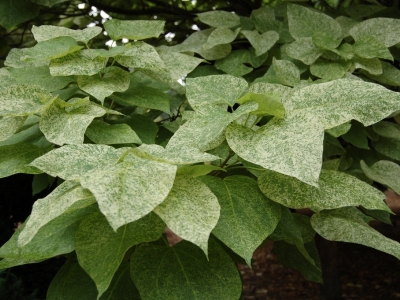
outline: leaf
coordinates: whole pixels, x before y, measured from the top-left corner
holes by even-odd
[[[278,21],[276,19],[275,21],[275,16],[274,9],[271,7],[265,6],[252,11],[251,14],[250,18],[259,32],[266,32],[269,30],[276,30],[277,25]]]
[[[237,50],[232,52],[227,56],[215,62],[215,68],[223,71],[231,75],[235,76],[240,77],[251,72],[253,68],[247,66],[243,63],[248,63],[250,60],[250,52],[246,50]]]
[[[332,50],[338,47],[341,42],[341,39],[336,39],[329,33],[331,32],[324,32],[316,31],[312,36],[312,40],[315,45],[319,48],[326,50]]]
[[[129,73],[125,71],[118,67],[111,67],[105,70],[104,75],[100,76],[78,76],[77,81],[78,85],[82,90],[95,97],[104,105],[104,99],[110,95],[115,92],[122,92],[126,91],[129,87],[130,80]]]
[[[332,61],[321,58],[320,57],[317,61],[310,66],[310,72],[314,75],[323,79],[329,80],[333,80],[343,78],[346,73],[351,67],[351,61],[342,60]]]
[[[317,119],[295,117],[292,119],[286,119],[280,120],[275,118],[255,132],[243,126],[232,124],[226,129],[226,138],[230,147],[237,155],[250,162],[271,170],[294,177],[308,184],[317,186],[318,179],[322,163],[323,139],[323,130],[322,126]]]
[[[325,33],[329,33],[333,39],[338,39],[342,37],[342,31],[340,25],[333,19],[324,13],[315,11],[305,7],[299,5],[289,4],[287,6],[287,12],[289,27],[290,34],[297,40],[304,38],[310,38],[316,33],[320,32]]]
[[[1,1],[0,6],[0,25],[7,29],[11,29],[11,28],[24,22],[34,18],[34,17],[38,16],[40,10],[39,6],[27,0],[14,1],[12,0],[4,0],[6,1]]]
[[[366,149],[370,149],[368,145],[367,133],[364,126],[362,124],[353,121],[350,130],[345,133],[342,137],[344,140],[359,148]]]
[[[247,93],[236,102],[242,104],[251,101],[258,103],[258,109],[250,113],[252,115],[270,115],[274,116],[278,118],[283,118],[285,113],[285,109],[282,103],[281,103],[279,94],[275,93],[264,93],[260,94],[256,93]]]
[[[114,123],[121,123],[126,124],[132,128],[142,142],[146,144],[155,144],[155,139],[157,135],[159,129],[156,123],[151,118],[141,114],[133,113],[129,117],[120,119]]]
[[[41,42],[52,39],[58,37],[71,37],[77,41],[82,42],[86,44],[92,39],[102,32],[102,28],[97,26],[92,27],[81,30],[73,30],[65,27],[59,26],[46,25],[36,26],[34,24],[31,30],[35,40],[40,43]],[[62,2],[61,0],[57,2]]]
[[[383,137],[395,139],[400,140],[400,125],[399,125],[395,123],[384,121],[382,121],[372,125],[373,130],[381,136]]]
[[[363,36],[358,39],[353,46],[353,50],[357,56],[368,59],[376,57],[386,59],[393,61],[393,58],[388,48],[378,39],[372,36],[368,35],[367,36]]]
[[[354,243],[364,245],[392,255],[399,259],[400,259],[400,245],[399,243],[384,236],[369,226],[367,222],[371,219],[364,215],[354,207],[348,207],[329,211],[323,211],[312,216],[311,223],[314,229],[323,237],[328,240],[335,241],[340,241]]]
[[[348,206],[362,206],[368,209],[377,209],[391,212],[384,202],[385,197],[383,193],[366,183],[360,180],[355,177],[342,172],[322,169],[318,183],[319,189],[314,186],[311,186],[294,178],[275,172],[269,170],[264,172],[259,176],[258,181],[260,189],[268,198],[285,206],[296,209],[307,208],[317,211]]]
[[[300,83],[300,72],[296,65],[290,61],[286,60],[276,60],[274,57],[272,62],[274,70],[275,71],[277,76],[284,85],[292,86],[292,87]]]
[[[61,3],[66,1],[68,0],[31,0],[31,2],[45,6],[50,7],[56,4]]]
[[[49,67],[50,69],[50,74],[53,76],[85,75],[90,76],[94,75],[102,70],[104,66],[106,59],[102,57],[90,58],[89,51],[91,50],[82,50],[84,51],[75,52],[60,58],[52,59]]]
[[[182,166],[177,169],[177,175],[195,177],[203,176],[213,171],[221,171],[225,172],[227,171],[223,168],[218,167],[213,165],[209,165],[203,164],[205,165],[194,165],[190,166],[186,165]]]
[[[132,40],[140,40],[154,37],[156,38],[163,32],[165,21],[153,20],[122,20],[112,19],[104,23],[104,27],[111,39],[116,40],[120,39],[125,38]]]
[[[140,139],[130,126],[126,124],[119,124],[111,125],[105,122],[94,120],[89,126],[86,130],[86,134],[94,143],[99,144],[122,144],[133,143],[140,144],[142,143]]]
[[[214,29],[208,37],[206,42],[203,47],[204,50],[208,50],[218,45],[224,44],[228,44],[234,41],[238,34],[240,30],[240,28],[238,28],[234,31],[228,28],[224,27],[219,27]]]
[[[2,141],[6,140],[10,137],[22,126],[26,119],[25,117],[0,117],[0,141]]]
[[[87,128],[94,118],[102,116],[105,114],[105,110],[91,103],[88,98],[83,99],[77,98],[73,98],[68,102],[58,99],[54,100],[52,104],[43,112],[40,122],[40,129],[45,135],[47,140],[53,143],[61,146],[65,144],[82,144],[84,140],[84,134]],[[82,104],[82,100],[87,101]]]
[[[54,177],[59,177],[65,180],[72,180],[81,178],[86,173],[94,169],[109,168],[115,165],[126,149],[115,149],[111,146],[90,144],[81,144],[79,145],[66,145],[51,151],[35,159],[30,165],[37,168]]]
[[[398,33],[400,29],[400,20],[396,19],[382,18],[371,18],[373,19],[366,20],[362,22],[357,24],[351,28],[349,32],[356,42],[360,39],[365,36],[370,36],[374,37],[382,42],[386,47],[390,47],[400,42],[400,37]]]
[[[28,49],[25,53],[21,58],[22,60],[26,60],[30,61],[35,60],[49,60],[63,57],[69,54],[73,53],[82,49],[82,46],[78,46],[76,40],[70,37],[66,36],[60,36],[62,37],[57,37],[50,40],[45,40],[47,41],[40,42],[33,47]]]
[[[93,169],[80,178],[82,186],[90,190],[94,195],[98,203],[100,210],[106,217],[111,226],[115,231],[120,227],[126,224],[137,220],[148,214],[158,205],[164,201],[172,187],[174,181],[176,170],[176,166],[160,162],[140,158],[132,154],[128,154],[122,162],[107,168],[97,169]]]
[[[211,232],[217,224],[220,214],[220,206],[216,197],[205,184],[197,179],[189,177],[177,177],[172,188],[164,202],[163,202],[153,210],[166,224],[173,232],[182,238],[191,242],[200,247],[208,257],[208,240]]]
[[[125,225],[116,232],[111,228],[107,221],[101,213],[95,213],[84,219],[80,224],[75,235],[75,249],[79,263],[88,275],[92,278],[96,285],[98,292],[97,300],[109,287],[113,278],[125,256],[126,251],[132,247],[141,243],[154,241],[161,237],[162,232],[164,231],[165,225],[154,213],[148,215],[137,221]]]
[[[45,66],[49,64],[49,61],[31,61],[29,62],[21,60],[21,57],[25,55],[25,53],[30,49],[28,48],[20,48],[22,49],[16,48],[12,48],[9,52],[4,63],[5,66],[16,68],[26,67],[30,67]]]
[[[354,56],[354,51],[352,45],[345,43],[344,43],[341,45],[336,49],[334,49],[330,50],[340,56],[346,60],[352,59]]]
[[[87,190],[83,189],[77,181],[65,181],[54,190],[45,198],[37,200],[33,205],[32,212],[29,219],[25,224],[24,228],[19,235],[18,240],[18,245],[21,247],[29,243],[35,236],[41,228],[55,219],[65,214],[71,213],[76,210],[82,209],[94,203],[95,203],[95,197]]]
[[[184,77],[196,68],[196,67],[205,60],[196,57],[183,54],[176,52],[158,51],[159,55],[164,63],[171,76],[171,80],[175,81]]]
[[[231,249],[246,260],[247,264],[251,266],[251,259],[256,248],[275,230],[281,215],[280,206],[265,197],[258,188],[256,181],[248,177],[242,176],[229,176],[222,179],[212,176],[200,177],[200,180],[206,184],[217,197],[221,207],[221,215],[216,226],[213,231],[214,235]]]
[[[14,78],[9,70],[5,68],[0,68],[0,80],[2,83],[1,87],[0,85],[0,90],[7,88],[13,85],[16,85],[17,83],[16,79]]]
[[[377,75],[375,75],[370,72],[371,74],[366,73],[366,77],[367,76],[372,79],[381,83],[384,84],[392,86],[400,86],[400,70],[396,68],[396,67],[389,63],[381,60],[382,70],[381,74]]]
[[[220,299],[222,300],[239,299],[242,289],[242,285],[239,274],[234,263],[230,258],[215,241],[210,239],[209,258],[208,261],[200,249],[194,245],[186,241],[182,241],[172,247],[148,244],[140,245],[131,258],[131,275],[135,284],[137,287],[143,300],[166,299]]]
[[[315,46],[313,42],[311,37],[307,37],[309,38],[302,38],[295,41],[287,45],[286,50],[287,54],[292,58],[302,61],[304,64],[308,65],[312,65],[318,57],[322,55],[323,51],[323,50]]]
[[[349,121],[348,123],[344,123],[342,124],[327,130],[326,131],[328,134],[334,137],[338,137],[341,136],[349,131],[352,125],[351,125]]]
[[[206,24],[212,27],[220,27],[229,28],[234,27],[240,24],[240,18],[236,14],[224,11],[220,11],[216,10],[218,11],[211,11],[197,14],[198,17],[201,22]]]
[[[357,68],[363,69],[374,75],[378,75],[382,74],[383,70],[382,69],[382,64],[380,60],[378,58],[366,59],[355,56],[352,60],[353,62],[353,68],[355,69],[359,69]]]
[[[392,189],[398,194],[400,194],[400,182],[399,178],[400,170],[400,166],[394,162],[383,160],[378,161],[369,167],[365,162],[361,160],[360,164],[363,171],[366,176],[375,181],[387,186]]]
[[[275,31],[272,30],[259,34],[257,30],[251,31],[242,30],[241,32],[249,41],[251,45],[255,48],[256,56],[259,56],[265,53],[272,48],[279,39],[279,34]]]

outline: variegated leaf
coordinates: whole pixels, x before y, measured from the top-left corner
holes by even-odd
[[[241,33],[248,39],[250,43],[255,49],[256,56],[259,56],[265,53],[272,48],[279,39],[279,34],[275,31],[272,30],[259,34],[257,30],[251,31],[242,30]]]
[[[366,176],[375,181],[387,186],[392,189],[398,194],[400,194],[400,166],[393,162],[384,160],[380,160],[369,167],[364,161],[360,161],[361,168]]]
[[[362,69],[367,71],[371,74],[375,75],[379,75],[383,73],[381,61],[378,58],[366,59],[355,56],[352,60],[354,69]]]
[[[198,17],[201,22],[206,24],[212,27],[222,27],[229,28],[234,27],[240,24],[240,19],[238,15],[229,12],[223,11],[208,11],[210,12],[206,12],[197,14]]]
[[[353,46],[354,53],[360,57],[368,59],[377,57],[378,58],[387,59],[393,61],[393,58],[388,48],[378,39],[372,36],[368,35],[367,36],[363,36],[358,39]]]
[[[296,65],[290,61],[286,60],[276,60],[274,57],[273,62],[273,67],[275,72],[277,76],[283,84],[290,86],[294,86],[300,83],[300,72]]]
[[[224,44],[228,44],[234,41],[240,30],[240,28],[238,28],[234,31],[228,28],[224,27],[218,27],[220,28],[215,28],[208,37],[206,42],[203,47],[204,50],[208,50],[218,45]]]
[[[32,33],[36,41],[40,43],[40,42],[52,39],[58,37],[67,37],[65,36],[71,37],[77,41],[80,41],[86,44],[90,40],[102,32],[102,28],[97,26],[92,27],[81,30],[73,30],[65,27],[59,26],[45,25],[37,26],[33,25],[32,29]]]
[[[320,78],[328,80],[333,80],[343,78],[346,73],[351,67],[351,61],[341,60],[332,61],[321,58],[320,57],[317,61],[310,66],[310,72],[314,75]]]
[[[14,134],[24,123],[26,119],[26,117],[11,117],[8,116],[4,117],[0,117],[0,141],[2,141],[6,140]]]
[[[305,37],[307,38],[302,38],[295,41],[287,45],[286,50],[287,54],[292,58],[302,61],[305,65],[312,65],[318,57],[320,57],[324,51],[316,46],[313,42],[311,37]]]
[[[177,52],[173,52],[159,51],[158,53],[165,65],[170,74],[172,80],[176,81],[176,80],[180,79],[188,74],[196,68],[200,63],[205,61],[196,57],[183,54]]]
[[[52,59],[49,67],[50,69],[50,74],[53,76],[85,75],[90,76],[97,74],[104,68],[105,61],[106,63],[106,58],[102,57],[97,57],[92,59],[89,54],[90,50],[81,50],[83,51],[76,52],[57,59]]]
[[[154,37],[158,37],[162,32],[166,21],[154,20],[124,20],[112,19],[104,23],[104,27],[110,37],[114,40],[118,40],[124,38],[135,40],[140,40]]]
[[[9,70],[5,68],[0,68],[0,81],[1,83],[0,90],[6,89],[7,88],[18,83],[16,79],[14,78]],[[13,70],[15,69],[10,69]]]
[[[382,72],[378,75],[370,74],[367,73],[366,76],[380,83],[392,86],[400,86],[400,70],[391,64],[387,62],[383,61],[381,61],[382,68]]]

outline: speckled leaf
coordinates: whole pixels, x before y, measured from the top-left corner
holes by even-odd
[[[198,17],[201,22],[206,24],[212,27],[222,27],[229,28],[234,27],[240,24],[240,17],[236,14],[225,11],[208,11],[210,12],[206,12],[197,14]]]
[[[372,218],[366,216],[354,207],[348,207],[329,211],[323,211],[312,216],[311,223],[314,229],[323,237],[328,240],[335,241],[340,241],[361,244],[395,256],[398,259],[400,259],[400,243],[385,237],[377,231],[368,225],[368,221]]]
[[[125,71],[118,67],[109,67],[103,76],[78,76],[77,81],[79,86],[82,90],[95,97],[103,104],[105,98],[109,96],[114,92],[123,92],[127,90],[129,86],[130,81],[129,72]]]
[[[119,124],[111,125],[102,121],[98,121],[94,120],[89,126],[86,131],[86,136],[90,138],[94,143],[99,144],[122,144],[133,143],[140,144],[142,143],[140,139],[130,126],[126,124]]]
[[[211,190],[217,197],[221,207],[221,215],[216,226],[213,231],[214,235],[231,249],[246,260],[247,264],[250,266],[253,253],[258,246],[275,230],[281,215],[280,206],[266,198],[259,189],[256,181],[248,177],[242,176],[230,176],[223,179],[211,176],[207,176],[200,178]]]
[[[362,22],[357,24],[351,28],[349,32],[352,37],[357,41],[361,38],[365,36],[372,36],[379,40],[383,42],[386,47],[390,47],[400,42],[400,36],[398,33],[400,29],[400,19],[378,18],[371,18],[373,19],[366,20]]]
[[[243,126],[232,124],[227,128],[226,134],[226,138],[230,147],[234,150],[237,155],[250,162],[271,170],[294,177],[308,184],[317,186],[318,179],[322,163],[323,140],[324,132],[321,124],[317,119],[296,117],[292,119],[274,119],[259,129],[255,132]]]
[[[0,141],[2,141],[6,140],[14,134],[24,123],[26,119],[26,117],[0,117]]]
[[[366,176],[375,181],[387,186],[392,189],[398,194],[400,194],[400,166],[393,162],[384,160],[380,160],[369,167],[364,161],[360,161],[361,168]]]
[[[347,60],[352,59],[354,56],[354,51],[352,45],[345,43],[344,43],[341,45],[336,49],[332,49],[331,51],[337,54]]]
[[[250,43],[255,49],[256,56],[259,56],[265,53],[272,48],[279,39],[279,34],[275,31],[271,30],[260,34],[256,30],[252,31],[248,31],[244,30],[240,32],[248,39]]]
[[[151,160],[143,159],[129,153],[122,162],[110,167],[89,171],[80,179],[82,186],[90,190],[94,195],[98,203],[100,210],[106,217],[112,228],[116,230],[120,227],[126,224],[137,220],[148,214],[158,205],[164,201],[172,187],[175,178],[176,166]]]
[[[46,197],[38,200],[34,203],[29,220],[25,223],[24,230],[19,234],[18,241],[18,245],[21,247],[29,243],[33,239],[40,229],[53,220],[66,213],[70,213],[76,210],[82,209],[94,203],[95,203],[95,197],[87,190],[83,189],[77,181],[65,181],[54,190]]]
[[[220,28],[215,28],[215,30],[211,32],[212,33],[208,36],[207,43],[204,44],[203,48],[204,50],[208,50],[218,45],[223,44],[228,44],[234,41],[240,30],[240,28],[238,28],[234,31],[228,28],[224,27],[218,27]]]
[[[141,219],[123,226],[115,232],[110,226],[104,216],[100,213],[96,213],[89,216],[82,221],[76,231],[75,238],[75,249],[79,263],[94,281],[97,287],[98,293],[97,299],[107,290],[116,272],[122,261],[127,250],[133,246],[141,243],[154,241],[161,237],[161,235],[165,228],[165,225],[155,214],[151,213]]]
[[[162,32],[166,21],[152,20],[122,20],[112,19],[104,23],[104,27],[110,37],[114,40],[118,40],[124,38],[135,40],[140,40],[154,37],[158,37]]]
[[[376,57],[378,58],[387,59],[393,61],[393,58],[388,48],[378,39],[372,36],[368,35],[367,36],[363,36],[358,39],[353,46],[353,50],[357,56],[368,59]]]
[[[7,88],[18,83],[9,70],[5,68],[0,68],[0,81],[1,83],[0,90],[6,89]],[[15,69],[10,69],[13,70]]]
[[[315,46],[313,42],[311,37],[307,37],[309,38],[302,38],[291,43],[286,47],[286,51],[287,53],[290,57],[301,61],[307,65],[309,65],[313,64],[318,57],[322,55],[323,51],[323,50]]]
[[[201,248],[208,257],[208,240],[211,232],[216,225],[220,216],[220,206],[216,197],[204,183],[194,178],[181,176],[176,178],[173,186],[166,199],[158,206],[154,210],[158,215],[175,234],[184,239],[193,243]]]
[[[333,80],[343,78],[346,73],[351,67],[351,61],[341,60],[332,61],[321,58],[320,57],[317,61],[310,66],[310,72],[314,75],[320,78],[329,80]]]
[[[115,165],[126,149],[115,149],[111,146],[90,144],[83,144],[79,145],[66,145],[51,151],[33,161],[30,165],[37,168],[54,177],[59,177],[65,180],[72,180],[80,178],[87,172],[94,169],[103,168],[107,169]]]
[[[274,8],[267,6],[265,6],[258,9],[252,11],[250,18],[257,30],[261,32],[265,32],[269,30],[274,29],[276,26],[277,20],[276,22],[275,17]]]
[[[14,48],[9,51],[9,52],[4,63],[5,66],[16,68],[27,67],[34,67],[48,65],[50,61],[31,61],[29,62],[21,60],[21,57],[25,55],[25,53],[30,49],[28,48]]]
[[[308,185],[294,178],[272,171],[266,171],[257,179],[261,190],[267,197],[285,206],[296,209],[305,208],[310,208],[317,211],[348,206],[356,206],[360,205],[368,209],[377,209],[391,212],[384,202],[385,196],[383,193],[366,183],[360,180],[355,177],[342,172],[322,169],[318,183],[319,188]]]
[[[54,76],[84,75],[91,76],[96,74],[100,72],[104,67],[105,62],[106,58],[101,57],[91,58],[88,52],[89,50],[84,50],[70,54],[63,57],[51,60],[50,67],[49,65],[51,75]]]
[[[311,37],[316,33],[319,32],[329,33],[334,39],[339,39],[342,35],[342,31],[338,22],[330,17],[326,14],[308,8],[300,5],[288,4],[287,9],[289,28],[290,34],[296,39]]]
[[[270,115],[275,116],[282,119],[285,113],[285,109],[283,105],[280,100],[280,95],[277,93],[264,93],[260,94],[256,93],[247,93],[236,102],[242,104],[251,101],[258,103],[258,109],[250,113],[252,115]]]
[[[53,143],[61,146],[64,144],[82,144],[84,140],[84,134],[87,128],[94,118],[102,116],[106,113],[105,110],[100,107],[93,105],[89,100],[83,104],[78,101],[83,100],[75,97],[71,102],[66,102],[57,98],[43,113],[40,122],[40,129],[45,135],[47,140]],[[75,103],[73,102],[78,102],[78,104],[65,107],[66,105]]]
[[[213,165],[209,165],[203,164],[205,165],[194,165],[190,166],[186,165],[182,166],[177,169],[177,175],[187,176],[194,177],[204,176],[213,171],[220,171],[225,172],[227,171],[223,168],[218,167]]]
[[[188,74],[196,68],[200,63],[205,61],[196,57],[183,54],[176,52],[159,51],[159,55],[161,58],[170,74],[172,80],[176,81],[176,80],[180,79]]]
[[[36,41],[40,42],[52,39],[58,37],[67,37],[65,36],[71,37],[77,41],[84,42],[86,44],[90,40],[102,32],[102,28],[97,26],[92,27],[81,30],[73,30],[65,27],[59,26],[46,25],[38,26],[33,25],[32,29],[32,33]]]
[[[375,75],[379,75],[383,73],[382,65],[380,59],[376,58],[368,59],[361,58],[357,56],[355,56],[352,60],[354,69],[362,69],[367,71],[371,74]]]
[[[209,261],[199,248],[189,242],[183,241],[177,244],[172,247],[146,244],[139,246],[132,256],[131,261],[131,275],[135,284],[138,289],[143,300],[170,299],[191,299],[195,300],[206,299],[217,299],[226,300],[239,299],[242,291],[242,285],[239,273],[233,261],[214,240],[210,239],[209,248]]]
[[[365,74],[370,78],[379,82],[383,84],[394,86],[400,86],[400,70],[396,68],[396,67],[389,63],[384,61],[381,61],[382,69],[382,74],[378,75],[368,74],[369,73]]]
[[[296,113],[318,115],[326,130],[344,123],[352,119],[359,121],[366,127],[381,120],[395,111],[400,110],[400,95],[379,85],[357,80],[340,79],[325,83],[313,85],[298,89],[293,92],[289,101],[293,111]],[[286,106],[288,115],[290,111]]]
[[[332,50],[339,46],[341,39],[337,39],[333,38],[331,34],[329,32],[325,32],[317,31],[312,36],[312,40],[315,45],[319,48],[326,50]]]
[[[372,127],[374,131],[374,132],[378,133],[380,136],[388,138],[396,139],[400,140],[400,125],[399,125],[395,123],[384,121],[382,121],[375,124],[374,123]]]
[[[292,86],[292,87],[300,83],[300,72],[296,65],[290,61],[286,60],[277,60],[273,57],[273,67],[276,74],[280,81],[285,85]]]

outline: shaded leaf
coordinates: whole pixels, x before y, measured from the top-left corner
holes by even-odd
[[[382,121],[372,125],[373,130],[378,134],[383,137],[389,138],[396,139],[400,140],[400,125],[399,125],[395,123],[384,121]]]
[[[150,144],[155,144],[155,140],[157,133],[159,129],[156,123],[151,118],[141,114],[131,114],[128,118],[120,119],[121,123],[126,124],[132,128],[143,143]],[[118,120],[116,123],[120,123]]]
[[[256,56],[259,56],[265,53],[272,48],[279,39],[279,34],[275,31],[272,30],[259,34],[257,30],[251,31],[242,30],[241,33],[248,39],[250,43],[254,48],[255,50]]]
[[[300,83],[300,72],[296,65],[290,61],[286,60],[276,60],[274,57],[272,62],[274,70],[277,76],[284,85],[292,86],[292,87]]]
[[[218,45],[224,44],[228,44],[234,41],[240,30],[240,28],[238,28],[234,31],[228,28],[224,27],[218,27],[220,28],[215,28],[208,37],[206,42],[203,47],[204,50],[208,50]]]
[[[315,46],[313,42],[311,37],[307,37],[309,38],[302,38],[295,41],[287,45],[286,50],[287,54],[292,58],[297,59],[301,61],[305,64],[308,65],[312,65],[318,57],[322,55],[323,51],[323,50]]]
[[[164,28],[165,21],[153,20],[124,20],[112,19],[104,23],[104,27],[110,37],[114,40],[118,40],[124,38],[135,40],[140,40],[154,37],[158,37],[162,32]]]
[[[381,62],[378,58],[366,59],[355,56],[352,60],[353,62],[353,68],[355,69],[359,69],[359,68],[367,71],[371,74],[376,75],[381,75],[383,71]]]
[[[226,170],[222,168],[213,165],[209,165],[203,164],[205,165],[194,165],[190,166],[186,165],[182,166],[177,169],[177,175],[187,176],[194,177],[204,176],[213,171],[221,171],[226,172]]]
[[[230,28],[236,26],[240,24],[240,19],[238,15],[228,12],[224,11],[220,11],[216,10],[218,11],[211,11],[197,14],[198,17],[201,22],[206,24],[212,27],[223,27]]]
[[[361,168],[366,176],[375,181],[387,186],[392,189],[398,194],[400,194],[400,166],[393,162],[384,160],[380,160],[369,167],[364,161],[360,161]]]
[[[400,70],[396,68],[396,67],[389,63],[384,61],[381,61],[382,68],[382,72],[378,75],[374,75],[374,74],[370,72],[371,74],[366,73],[366,75],[370,78],[383,84],[394,86],[400,86]]]
[[[0,6],[0,25],[8,29],[12,28],[14,26],[18,25],[35,17],[38,16],[40,10],[39,6],[27,0],[14,1],[12,0],[4,0],[6,1],[1,1]]]
[[[90,40],[102,32],[102,28],[97,26],[92,27],[81,30],[73,30],[65,27],[59,26],[46,25],[36,26],[34,24],[31,30],[33,35],[35,39],[39,43],[43,41],[50,40],[57,37],[71,37],[77,41],[80,41],[86,44]]]
[[[141,140],[128,124],[119,124],[111,125],[105,122],[94,120],[89,126],[86,130],[86,134],[94,143],[99,144],[121,144],[134,143],[141,144]]]
[[[339,46],[341,39],[336,39],[328,32],[320,31],[316,31],[312,36],[312,40],[315,45],[319,48],[326,50],[332,50]]]
[[[359,148],[365,149],[369,149],[367,135],[365,128],[361,123],[352,121],[351,127],[350,130],[345,133],[342,137],[344,140]]]
[[[245,63],[248,63],[250,59],[250,52],[246,50],[237,50],[232,52],[226,57],[215,62],[215,68],[223,71],[227,73],[235,76],[240,77],[251,72],[253,68],[246,66]]]

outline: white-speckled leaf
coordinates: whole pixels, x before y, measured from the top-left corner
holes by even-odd
[[[277,77],[278,77],[281,82],[285,85],[292,86],[292,87],[300,83],[300,72],[296,65],[290,61],[286,60],[277,60],[273,57],[273,67]]]
[[[157,38],[162,32],[164,28],[165,21],[155,20],[124,20],[112,19],[104,23],[104,27],[110,37],[114,40],[118,40],[124,38],[135,40],[140,40],[155,37]]]
[[[393,61],[393,58],[388,48],[378,39],[372,36],[368,35],[366,36],[362,36],[354,43],[353,47],[354,53],[360,57],[368,59],[376,57],[378,58],[387,59]]]
[[[123,144],[132,143],[141,144],[142,142],[135,132],[132,129],[129,125],[125,124],[119,124],[111,125],[102,121],[94,120],[89,126],[86,130],[85,135],[91,139],[94,143],[99,144]]]
[[[80,98],[74,98],[68,102],[58,99],[54,100],[52,104],[43,112],[40,122],[40,129],[44,134],[47,140],[53,143],[61,146],[65,144],[82,144],[84,140],[84,134],[87,128],[94,118],[102,116],[106,113],[105,110],[98,106],[94,105],[87,98],[87,102],[83,103]],[[73,105],[74,102],[79,102],[75,105]]]
[[[344,208],[328,211],[323,211],[312,216],[311,220],[311,224],[318,234],[328,240],[335,241],[340,241],[361,244],[395,256],[398,259],[400,259],[400,243],[385,237],[380,233],[368,225],[368,221],[372,219],[353,207]]]
[[[270,115],[275,116],[282,119],[285,113],[285,109],[281,101],[280,94],[276,93],[264,93],[260,94],[256,93],[247,93],[236,102],[242,104],[251,101],[258,103],[258,109],[250,113],[252,115],[259,115],[257,116]],[[240,124],[243,125],[245,124]]]
[[[328,60],[320,58],[310,66],[310,72],[314,75],[320,78],[328,80],[333,80],[343,78],[346,73],[351,67],[351,62],[344,60],[338,60],[334,61]]]
[[[366,20],[362,22],[357,24],[351,28],[349,32],[352,37],[357,41],[361,38],[365,36],[372,36],[379,40],[383,42],[386,47],[390,47],[400,42],[400,37],[399,33],[400,29],[400,19],[378,18],[371,18],[373,19]]]
[[[0,90],[1,90],[5,89],[9,87],[18,83],[9,70],[5,68],[0,68],[0,83],[1,81]],[[13,70],[15,69],[10,69]]]
[[[230,147],[237,155],[250,162],[271,170],[290,176],[294,177],[308,184],[317,186],[319,174],[322,164],[323,141],[324,133],[322,125],[319,120],[308,117],[302,117],[298,116],[291,119],[274,119],[256,131],[250,129],[236,124],[231,124],[226,131],[226,138]]]
[[[339,46],[340,42],[341,44],[341,39],[336,39],[328,32],[320,31],[316,31],[312,36],[312,40],[315,45],[319,48],[326,50],[332,50]]]
[[[38,26],[33,25],[32,29],[32,33],[36,41],[40,42],[52,39],[58,37],[64,37],[68,36],[71,37],[77,41],[80,41],[86,44],[90,40],[102,32],[102,28],[97,26],[92,27],[81,30],[73,30],[65,27],[59,26],[46,25]]]
[[[369,74],[365,74],[370,78],[379,82],[383,84],[394,86],[400,86],[400,70],[391,64],[387,62],[383,61],[381,61],[382,69],[382,74],[378,75]]]
[[[50,40],[45,40],[47,41],[40,42],[33,47],[28,49],[21,58],[21,60],[31,61],[40,60],[49,60],[63,57],[74,52],[78,51],[84,47],[78,45],[76,40],[70,37],[65,36],[63,37],[57,37]]]
[[[276,31],[272,30],[259,34],[257,30],[251,31],[242,30],[241,33],[249,40],[250,44],[254,47],[256,55],[257,56],[259,56],[265,53],[272,48],[279,39],[279,35]]]
[[[87,190],[82,188],[77,181],[65,181],[54,190],[46,197],[38,200],[34,203],[29,220],[25,224],[24,228],[19,235],[18,240],[18,245],[21,247],[29,243],[33,239],[40,229],[53,220],[62,215],[77,210],[82,209],[94,203],[95,203],[95,197]]]
[[[118,67],[109,67],[103,76],[78,76],[77,81],[80,88],[84,91],[98,99],[103,104],[105,98],[109,96],[114,92],[122,92],[126,91],[129,87],[130,80],[129,73],[125,71]]]
[[[258,188],[256,181],[248,177],[242,176],[230,176],[223,179],[211,176],[208,176],[200,178],[211,190],[217,197],[221,207],[221,215],[216,226],[213,231],[214,235],[231,249],[246,260],[247,264],[250,266],[253,253],[258,246],[275,230],[281,216],[281,211],[280,206],[265,197]]]
[[[269,170],[262,173],[258,179],[259,187],[264,194],[271,199],[285,206],[296,209],[305,208],[310,208],[317,211],[348,206],[362,206],[368,209],[374,209],[390,211],[384,202],[385,196],[384,194],[370,185],[360,180],[355,177],[342,172],[331,170],[326,170],[322,169],[318,183],[319,188],[308,185],[294,178],[275,172]]]
[[[139,219],[151,212],[155,207],[164,201],[172,187],[175,178],[176,166],[147,159],[143,159],[129,153],[124,159],[124,161],[109,167],[90,171],[80,178],[82,186],[90,190],[94,195],[98,203],[100,210],[106,217],[112,228],[116,231],[119,227]]]
[[[394,112],[400,109],[400,95],[377,84],[356,80],[340,79],[325,83],[308,86],[294,91],[289,100],[291,109],[286,108],[288,113],[317,115],[323,124],[325,129],[329,129],[354,119],[362,123],[366,126],[376,123]]]
[[[352,45],[351,45],[347,43],[344,43],[335,49],[330,50],[343,58],[347,60],[349,60],[353,58],[354,56],[354,51]]]
[[[75,249],[79,263],[86,272],[93,280],[97,286],[98,294],[97,299],[107,290],[124,257],[126,251],[133,246],[141,243],[154,241],[161,237],[162,232],[164,231],[165,225],[155,214],[151,213],[141,219],[123,226],[115,232],[110,226],[104,216],[100,213],[95,213],[84,219],[80,224],[75,235]]]
[[[234,41],[240,30],[240,28],[238,28],[234,31],[228,28],[224,27],[218,27],[220,28],[215,28],[208,37],[206,42],[203,47],[204,50],[208,50],[218,45],[224,44],[228,44]]]
[[[302,38],[295,41],[287,45],[286,50],[287,53],[290,57],[301,61],[307,65],[313,64],[318,57],[325,51],[315,46],[313,42],[311,36],[306,38]]]
[[[379,75],[383,73],[382,65],[380,59],[376,58],[368,59],[361,58],[357,56],[355,56],[352,60],[354,69],[362,69],[367,71],[371,74],[375,75]]]
[[[250,62],[251,56],[250,51],[242,49],[243,50],[239,50],[233,51],[227,56],[215,62],[214,67],[219,70],[223,71],[228,74],[235,76],[240,77],[249,73],[254,69],[244,64]]]
[[[11,117],[5,116],[7,117],[0,117],[0,141],[2,141],[6,140],[14,134],[24,123],[26,119],[26,117]]]
[[[126,150],[122,148],[116,150],[112,146],[89,144],[82,144],[80,145],[66,145],[51,151],[33,161],[30,165],[37,168],[54,177],[59,177],[65,180],[71,180],[78,179],[84,175],[88,171],[95,169],[103,168],[107,169],[115,165],[121,156]]]
[[[176,81],[176,80],[180,79],[188,74],[195,69],[198,65],[204,61],[204,60],[196,57],[183,54],[177,52],[163,51],[158,51],[159,55],[166,67],[170,74],[172,80]]]
[[[366,176],[375,181],[387,186],[392,189],[398,194],[400,194],[400,166],[393,162],[384,160],[380,160],[369,167],[364,161],[360,161],[361,168]]]
[[[50,74],[53,76],[85,75],[90,76],[100,72],[104,67],[105,62],[107,58],[101,57],[97,57],[92,59],[89,54],[89,50],[81,50],[83,51],[76,52],[57,59],[52,59],[49,66],[50,70]]]
[[[290,34],[296,39],[311,37],[316,33],[319,32],[329,33],[334,39],[339,39],[342,35],[342,30],[338,22],[326,14],[308,8],[303,6],[292,4],[288,4],[287,8],[287,12],[289,27]]]
[[[17,68],[26,67],[30,67],[45,66],[49,64],[49,61],[24,61],[20,59],[22,58],[29,49],[30,48],[14,48],[9,51],[9,52],[4,63],[5,66],[10,67]]]
[[[236,14],[225,11],[208,11],[210,12],[206,12],[197,14],[198,17],[201,22],[206,24],[212,27],[222,27],[229,28],[234,27],[240,24],[240,17]]]

